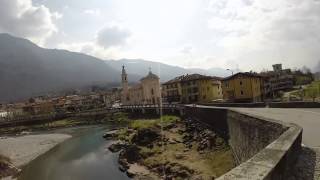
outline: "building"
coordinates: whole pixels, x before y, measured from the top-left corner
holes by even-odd
[[[148,74],[139,81],[141,82],[131,87],[128,86],[128,78],[125,69],[124,65],[122,68],[122,96],[121,101],[123,105],[135,105],[156,104],[160,104],[161,100],[161,95],[159,77],[151,72],[151,68]]]
[[[184,103],[206,103],[211,102],[218,99],[222,99],[222,92],[220,78],[208,76],[206,76],[198,74],[190,74],[192,75],[187,75],[182,77],[181,82],[181,102]]]
[[[184,76],[179,76],[162,84],[163,100],[165,102],[172,103],[177,102],[181,102],[182,89],[181,88],[181,81]]]
[[[295,79],[294,75],[293,74],[290,69],[282,69],[282,64],[276,64],[274,65],[273,66],[273,71],[269,71],[260,73],[261,77],[262,75],[264,79],[264,89],[265,97],[275,97],[281,91],[286,91],[292,89],[294,85]]]
[[[225,101],[232,102],[258,102],[263,100],[263,80],[261,76],[257,74],[247,72],[243,73],[241,72],[236,74],[229,77],[223,79],[222,82],[223,97]]]

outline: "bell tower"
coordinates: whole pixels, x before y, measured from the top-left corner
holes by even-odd
[[[127,75],[125,70],[125,66],[122,66],[122,76],[121,74],[122,78],[122,86],[123,90],[127,90],[128,88],[128,82]]]
[[[122,104],[126,104],[127,99],[128,95],[128,83],[127,74],[125,70],[125,66],[123,64],[122,69],[122,75],[121,73],[122,81]]]

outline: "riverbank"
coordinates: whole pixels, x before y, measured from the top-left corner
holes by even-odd
[[[22,132],[17,135],[3,136],[0,137],[0,156],[1,154],[0,162],[1,166],[0,173],[0,178],[3,178],[7,176],[13,176],[17,174],[23,166],[27,165],[30,162],[39,156],[43,154],[53,148],[53,147],[71,137],[71,135],[62,133],[57,133],[47,132],[41,131],[43,132],[36,132],[40,134],[29,134],[32,132]]]
[[[120,170],[126,172],[128,176],[137,179],[151,178],[152,179],[180,179],[193,178],[206,180],[207,179],[213,179],[225,173],[234,167],[234,163],[231,150],[227,142],[212,131],[200,124],[187,120],[181,121],[179,117],[171,116],[165,116],[160,119],[136,120],[132,121],[128,128],[124,128],[117,131],[115,135],[108,134],[105,138],[117,138],[119,142],[109,147],[112,152],[116,152],[120,151],[119,158]]]
[[[39,134],[37,135],[27,135],[12,137],[2,137],[0,140],[0,154],[4,156],[9,158],[12,164],[17,167],[21,167],[25,165],[40,155],[46,152],[58,144],[62,142],[71,137],[71,135],[65,134]]]

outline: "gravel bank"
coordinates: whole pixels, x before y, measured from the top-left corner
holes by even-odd
[[[70,135],[64,134],[41,134],[39,135],[30,135],[11,137],[0,137],[0,154],[9,158],[10,158],[13,165],[17,167],[21,167],[27,164],[34,159],[40,155],[46,152],[52,148],[56,145],[71,137]]]

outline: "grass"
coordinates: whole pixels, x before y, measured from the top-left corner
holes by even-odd
[[[115,113],[114,113],[112,117],[107,117],[106,116],[105,121],[109,121],[111,119],[116,122],[127,122],[129,121],[128,114],[123,112],[117,112]]]
[[[295,90],[291,92],[290,91],[290,96],[294,96],[299,98],[303,98],[303,100],[308,101],[314,101],[318,98],[320,97],[320,81],[313,81],[311,84],[307,85],[302,89]]]
[[[313,100],[313,101],[318,97],[320,97],[320,81],[314,81],[304,89],[304,96],[305,98],[309,98]]]
[[[159,119],[141,119],[132,121],[130,125],[128,126],[130,127],[137,130],[147,128],[151,128],[159,126],[160,128],[161,124],[163,127],[170,125],[172,123],[180,121],[180,118],[176,116],[166,115],[164,116],[163,116]]]
[[[208,150],[201,153],[197,150],[198,146],[198,142],[193,142],[193,146],[190,150],[185,152],[186,146],[182,143],[177,143],[173,144],[167,143],[163,146],[154,145],[153,148],[141,147],[140,153],[143,158],[143,164],[151,169],[155,167],[169,163],[176,163],[181,165],[189,169],[192,169],[204,179],[210,179],[213,177],[218,177],[232,169],[234,166],[234,162],[232,152],[230,148],[226,143],[217,150]],[[178,127],[173,129],[164,131],[165,137],[171,139],[182,140],[183,134],[179,134],[178,130],[184,127],[178,123]],[[166,117],[166,122],[171,123],[176,122],[170,117]],[[185,157],[181,158],[177,158],[177,154],[181,154]],[[222,139],[217,136],[217,141]]]
[[[196,150],[197,146],[195,143],[194,146],[190,151],[184,152],[182,151],[186,148],[183,144],[179,143],[177,144],[169,144],[164,147],[164,151],[163,152],[162,147],[156,146],[154,148],[150,149],[143,147],[140,152],[143,158],[145,158],[142,163],[146,166],[150,168],[165,164],[169,162],[172,163],[176,163],[186,167],[195,171],[195,174],[199,174],[204,179],[210,179],[213,177],[218,177],[224,174],[230,170],[234,167],[234,162],[231,150],[227,146],[223,149],[218,150],[214,151],[208,151],[203,154],[201,154]],[[176,156],[177,153],[183,154],[185,158],[177,159]]]

